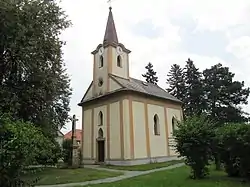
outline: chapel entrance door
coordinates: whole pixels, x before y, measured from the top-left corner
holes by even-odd
[[[98,155],[97,153],[98,157],[98,160],[96,160],[100,163],[104,162],[105,158],[105,141],[103,140],[98,140],[97,143],[97,149],[98,153],[97,151]]]

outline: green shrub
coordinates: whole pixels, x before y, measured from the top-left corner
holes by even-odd
[[[52,139],[49,145],[51,148],[51,152],[46,151],[42,151],[40,155],[39,154],[37,158],[36,159],[37,163],[43,165],[56,165],[54,164],[58,163],[59,158],[63,157],[62,156],[62,150],[58,142],[57,142],[53,139]]]
[[[220,129],[220,134],[219,134],[222,147],[221,152],[221,160],[224,165],[226,171],[229,176],[234,177],[241,177],[250,178],[250,162],[249,158],[250,152],[250,126],[245,124],[229,124]]]
[[[23,179],[22,176],[24,174],[25,170],[29,165],[36,164],[38,156],[42,154],[51,155],[53,150],[51,146],[51,141],[44,136],[41,130],[37,128],[31,123],[26,123],[22,121],[13,121],[1,115],[0,118],[0,154],[0,186],[9,187],[16,186],[14,187],[23,186],[30,186],[37,181],[28,181]]]
[[[187,118],[185,121],[180,122],[177,126],[178,128],[175,130],[174,135],[176,143],[176,148],[180,155],[181,156],[185,157],[185,163],[190,166],[192,170],[191,177],[195,179],[203,178],[208,174],[208,170],[207,166],[209,165],[209,161],[212,157],[212,145],[214,134],[213,128],[214,124],[204,116],[195,116]]]
[[[70,139],[65,139],[63,142],[62,146],[63,150],[62,153],[63,151],[62,155],[63,153],[63,159],[64,163],[68,164],[66,165],[71,165],[72,159],[72,140]]]

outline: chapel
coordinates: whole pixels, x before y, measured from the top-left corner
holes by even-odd
[[[82,124],[83,134],[82,147],[83,163],[88,164],[103,164],[101,163],[116,165],[134,165],[152,162],[164,162],[176,156],[176,153],[173,147],[173,143],[172,133],[176,126],[176,122],[182,120],[183,116],[182,109],[182,102],[157,85],[152,84],[130,77],[129,68],[130,64],[129,59],[129,55],[131,51],[119,42],[111,8],[110,6],[103,42],[97,46],[92,53],[93,57],[93,79],[82,99],[78,105],[82,107]]]

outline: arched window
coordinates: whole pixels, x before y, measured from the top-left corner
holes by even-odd
[[[122,67],[121,56],[119,54],[117,57],[117,65],[118,67]]]
[[[159,118],[157,114],[155,114],[154,117],[154,134],[156,135],[160,135],[160,131],[159,122]]]
[[[172,117],[172,131],[173,133],[176,128],[177,123],[177,119],[174,117]]]
[[[100,110],[98,117],[98,125],[101,126],[103,125],[103,114]]]
[[[99,63],[99,68],[103,67],[103,56],[100,56]]]
[[[98,138],[103,138],[103,130],[100,128],[98,132]]]

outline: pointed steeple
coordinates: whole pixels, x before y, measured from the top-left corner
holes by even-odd
[[[110,6],[109,8],[109,14],[107,23],[106,28],[105,34],[104,37],[103,43],[118,43],[118,39],[116,30],[114,21],[112,12],[112,8]]]

